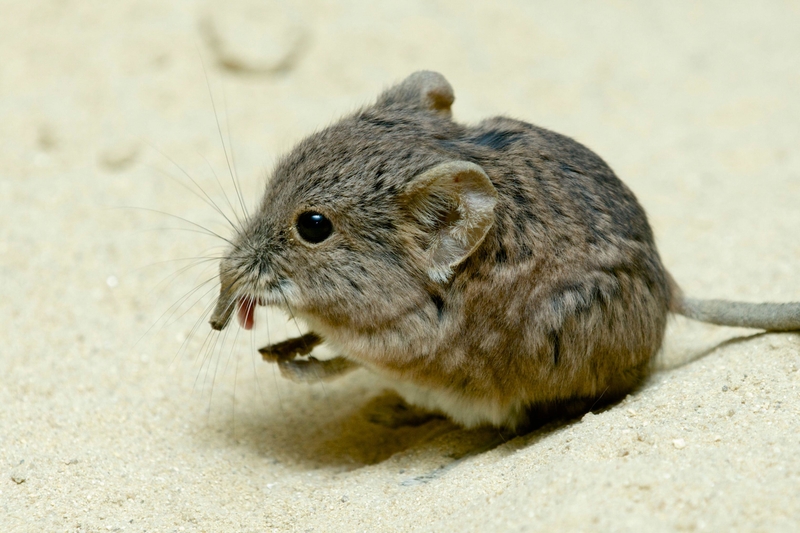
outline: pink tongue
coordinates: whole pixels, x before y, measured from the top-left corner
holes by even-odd
[[[247,330],[253,329],[254,324],[254,316],[256,304],[255,300],[248,298],[241,298],[237,305],[237,315],[238,321],[241,327]]]

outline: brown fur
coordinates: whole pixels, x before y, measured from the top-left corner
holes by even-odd
[[[385,92],[374,104],[305,139],[277,165],[259,209],[240,232],[221,266],[222,292],[212,326],[222,328],[243,294],[269,305],[287,306],[349,360],[418,388],[455,397],[462,406],[488,406],[494,414],[466,416],[457,409],[440,408],[464,424],[488,423],[513,427],[528,421],[529,413],[577,412],[624,396],[641,382],[662,342],[668,310],[681,310],[679,290],[662,266],[645,213],[630,190],[597,155],[568,137],[516,120],[498,117],[467,127],[451,120],[452,89],[440,74],[420,72]],[[439,164],[460,161],[477,185],[466,184],[456,175],[420,201],[408,199],[416,179]],[[293,227],[298,214],[311,208],[332,220],[334,233],[316,246],[302,241]],[[465,203],[470,198],[494,211],[485,229],[474,225]],[[450,242],[446,261],[434,249]],[[451,230],[459,220],[473,232]],[[443,279],[432,277],[430,263],[441,270]]]

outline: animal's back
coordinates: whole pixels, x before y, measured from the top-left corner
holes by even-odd
[[[457,271],[444,299],[444,315],[454,317],[448,330],[473,332],[445,344],[437,356],[466,393],[500,404],[510,401],[518,404],[521,410],[527,403],[548,411],[576,399],[576,409],[585,409],[582,401],[613,400],[633,389],[647,374],[648,365],[661,344],[671,293],[669,278],[659,258],[644,211],[631,192],[596,154],[569,138],[528,124],[505,118],[493,118],[467,130],[463,137],[449,143],[459,157],[481,165],[499,193],[494,225],[479,249]]]

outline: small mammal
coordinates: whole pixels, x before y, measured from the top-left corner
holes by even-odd
[[[304,139],[278,163],[257,211],[241,227],[220,264],[220,295],[209,324],[218,331],[226,327],[235,311],[243,328],[253,328],[255,305],[286,306],[314,332],[260,350],[265,359],[277,362],[286,376],[299,381],[326,380],[361,366],[393,379],[407,402],[442,413],[467,427],[487,424],[515,429],[558,414],[574,415],[622,398],[644,380],[662,340],[669,311],[716,324],[780,331],[800,330],[800,304],[754,304],[686,299],[662,264],[644,211],[630,191],[598,155],[568,137],[516,120],[497,116],[470,127],[452,121],[453,89],[441,74],[421,70],[382,93],[375,103]],[[342,354],[332,360],[301,359],[323,340]]]

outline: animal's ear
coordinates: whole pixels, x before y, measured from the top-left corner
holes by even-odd
[[[407,77],[404,81],[385,91],[379,98],[377,104],[379,106],[403,105],[436,112],[447,116],[451,114],[451,106],[455,99],[454,93],[450,84],[441,74],[431,71],[417,71]]]
[[[411,216],[410,233],[414,248],[418,253],[431,279],[436,282],[444,282],[450,279],[454,268],[474,252],[486,236],[494,221],[494,208],[497,202],[497,191],[481,167],[467,161],[454,161],[440,164],[414,178],[406,187],[400,197],[403,209]]]

